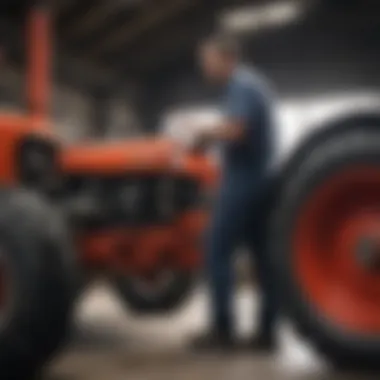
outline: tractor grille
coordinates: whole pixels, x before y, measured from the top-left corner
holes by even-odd
[[[92,226],[159,224],[168,223],[181,213],[187,210],[200,206],[200,185],[195,180],[183,177],[164,176],[147,176],[116,178],[105,178],[73,176],[67,179],[63,196],[70,206],[71,213],[87,225]]]

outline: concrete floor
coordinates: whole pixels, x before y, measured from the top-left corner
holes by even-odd
[[[300,341],[292,333],[290,328],[281,327],[281,351],[274,357],[254,357],[248,353],[243,353],[220,357],[190,353],[185,346],[192,334],[206,326],[206,298],[203,291],[197,291],[187,305],[179,312],[174,315],[142,318],[126,313],[118,301],[106,287],[99,287],[90,291],[78,307],[75,330],[70,344],[63,354],[52,363],[43,380],[181,380],[209,380],[213,378],[220,380],[245,380],[249,379],[266,380],[319,380],[380,379],[379,375],[364,376],[356,374],[346,374],[333,373]],[[251,323],[255,306],[254,296],[247,290],[242,290],[235,301],[239,316],[239,333],[244,334],[254,327]]]

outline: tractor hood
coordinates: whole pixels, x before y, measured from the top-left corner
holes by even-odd
[[[95,142],[81,143],[67,147],[63,150],[62,157],[62,166],[65,172],[76,172],[113,174],[126,171],[141,170],[159,170],[167,167],[171,165],[171,159],[175,151],[175,145],[168,140],[142,138],[119,142]]]
[[[173,172],[181,172],[196,176],[204,176],[209,177],[213,175],[214,171],[214,166],[207,157],[202,155],[188,154],[184,153],[178,144],[169,138],[143,137],[125,141],[111,142],[91,142],[78,144],[66,147],[62,152],[61,161],[61,166],[64,173],[90,175],[120,175],[125,173],[142,172],[158,173]]]

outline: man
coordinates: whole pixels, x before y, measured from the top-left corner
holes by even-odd
[[[223,158],[221,183],[212,220],[206,253],[206,269],[210,280],[212,307],[212,329],[194,340],[194,348],[230,348],[234,346],[233,318],[232,314],[233,282],[233,254],[240,242],[245,242],[254,255],[255,266],[262,292],[262,306],[259,332],[250,342],[250,348],[270,352],[275,348],[276,297],[266,245],[266,236],[265,219],[266,214],[264,198],[268,181],[268,168],[272,152],[271,96],[265,85],[258,75],[241,64],[239,46],[235,40],[227,36],[214,36],[202,42],[200,50],[200,62],[203,73],[207,78],[225,87],[222,109],[224,117],[222,122],[214,128],[200,134],[196,140],[195,146],[203,146],[214,142],[221,143]]]

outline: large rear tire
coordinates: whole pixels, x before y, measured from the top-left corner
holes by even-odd
[[[380,354],[380,249],[380,166],[380,133],[373,130],[356,131],[352,130],[331,136],[320,142],[286,173],[274,215],[271,235],[276,237],[272,242],[273,261],[281,281],[281,288],[284,292],[282,299],[286,300],[285,309],[299,332],[312,343],[315,348],[337,366],[378,367]],[[372,243],[363,249],[362,241]]]

